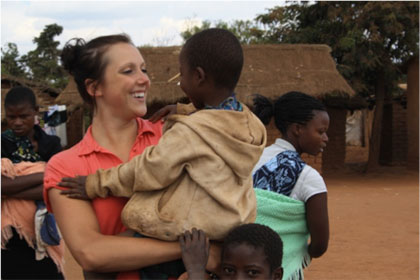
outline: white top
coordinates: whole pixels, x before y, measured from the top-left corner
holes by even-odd
[[[290,195],[291,198],[305,202],[314,195],[321,193],[327,192],[327,188],[323,179],[319,172],[307,164],[306,164],[303,169]],[[258,169],[278,154],[284,151],[289,150],[296,151],[293,145],[284,139],[278,138],[275,143],[265,148],[259,160],[253,169],[252,174]]]

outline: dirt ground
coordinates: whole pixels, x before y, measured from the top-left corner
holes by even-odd
[[[314,259],[309,268],[305,270],[305,280],[328,280],[401,279],[419,279],[419,181],[418,172],[408,171],[403,166],[394,166],[392,167],[384,167],[376,171],[367,174],[355,172],[353,168],[326,178],[328,190],[328,200],[330,224],[330,241],[327,253],[319,259]],[[82,279],[80,268],[70,255],[66,255],[66,270],[68,279]],[[360,152],[355,151],[358,157],[355,161],[364,159]]]

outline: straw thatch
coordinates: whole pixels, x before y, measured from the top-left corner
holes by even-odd
[[[77,86],[73,78],[70,75],[69,80],[69,82],[65,89],[64,89],[56,99],[55,102],[58,104],[67,106],[67,111],[71,112],[80,107],[83,106],[84,102],[79,93],[77,89]]]
[[[320,98],[331,97],[341,97],[334,102],[348,102],[349,98],[355,96],[354,91],[336,69],[335,63],[330,54],[331,50],[327,45],[300,45],[280,44],[278,45],[244,45],[244,67],[236,89],[239,100],[249,105],[252,103],[251,95],[257,93],[273,98],[281,95],[289,91],[301,91]],[[174,78],[179,72],[179,54],[182,47],[155,47],[139,48],[146,62],[148,72],[152,85],[148,93],[147,102],[149,107],[155,104],[171,104],[182,100],[186,96],[177,84],[180,78]],[[82,105],[83,101],[79,95],[74,80],[70,79],[69,84],[56,100],[57,104],[67,104],[69,112]]]
[[[244,68],[236,89],[239,100],[247,104],[252,103],[251,94],[258,93],[273,98],[281,95],[289,91],[301,91],[320,98],[331,96],[338,96],[343,100],[347,100],[355,95],[354,91],[336,69],[335,63],[330,54],[331,50],[329,46],[325,45],[281,44],[277,45],[244,45]],[[140,50],[146,61],[149,76],[153,84],[148,95],[148,105],[155,103],[174,103],[186,96],[177,84],[179,79],[172,79],[179,71],[178,57],[181,47],[160,47],[158,48],[141,48]]]
[[[48,106],[55,104],[55,99],[58,95],[60,91],[58,89],[52,88],[47,85],[37,82],[4,74],[1,74],[1,101],[2,109],[4,108],[4,99],[7,93],[12,87],[17,86],[25,86],[30,88],[33,90],[37,100],[37,102],[40,108],[40,111],[44,111],[48,110]],[[1,118],[4,119],[5,115],[5,111],[1,109]]]

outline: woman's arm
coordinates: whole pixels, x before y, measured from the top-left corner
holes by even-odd
[[[147,238],[139,238],[119,236],[105,235],[101,234],[95,213],[89,201],[70,199],[65,196],[61,195],[59,189],[52,188],[48,192],[48,194],[55,217],[66,244],[74,257],[84,270],[102,272],[109,272],[135,270],[140,268],[181,258],[181,250],[178,242],[168,242]]]
[[[306,217],[308,229],[310,233],[311,239],[308,250],[309,255],[313,258],[317,258],[323,255],[326,251],[328,247],[329,235],[329,223],[328,216],[327,197],[327,193],[326,192],[317,194],[309,198],[306,203]]]
[[[12,196],[12,195],[23,191],[29,189],[36,187],[43,184],[43,179],[44,175],[45,174],[43,172],[35,173],[27,175],[19,176],[18,176],[13,179],[3,176],[1,178],[1,191],[2,195],[8,196]]]

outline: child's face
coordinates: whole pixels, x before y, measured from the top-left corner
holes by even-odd
[[[28,136],[33,129],[35,120],[36,113],[38,112],[34,109],[32,105],[28,103],[22,103],[24,104],[13,105],[9,105],[5,107],[5,109],[7,124],[12,131],[14,132],[16,136]]]
[[[309,121],[306,125],[301,127],[299,132],[298,145],[297,149],[301,153],[307,153],[315,156],[319,153],[323,151],[327,144],[328,140],[327,131],[329,127],[329,117],[327,112],[323,111],[314,111],[314,115],[313,119]]]
[[[222,266],[221,279],[276,279],[281,280],[282,276],[282,268],[277,269],[271,273],[270,269],[270,265],[264,252],[263,248],[259,247],[257,248],[251,245],[244,243],[240,244],[233,244],[225,248],[222,258]]]

